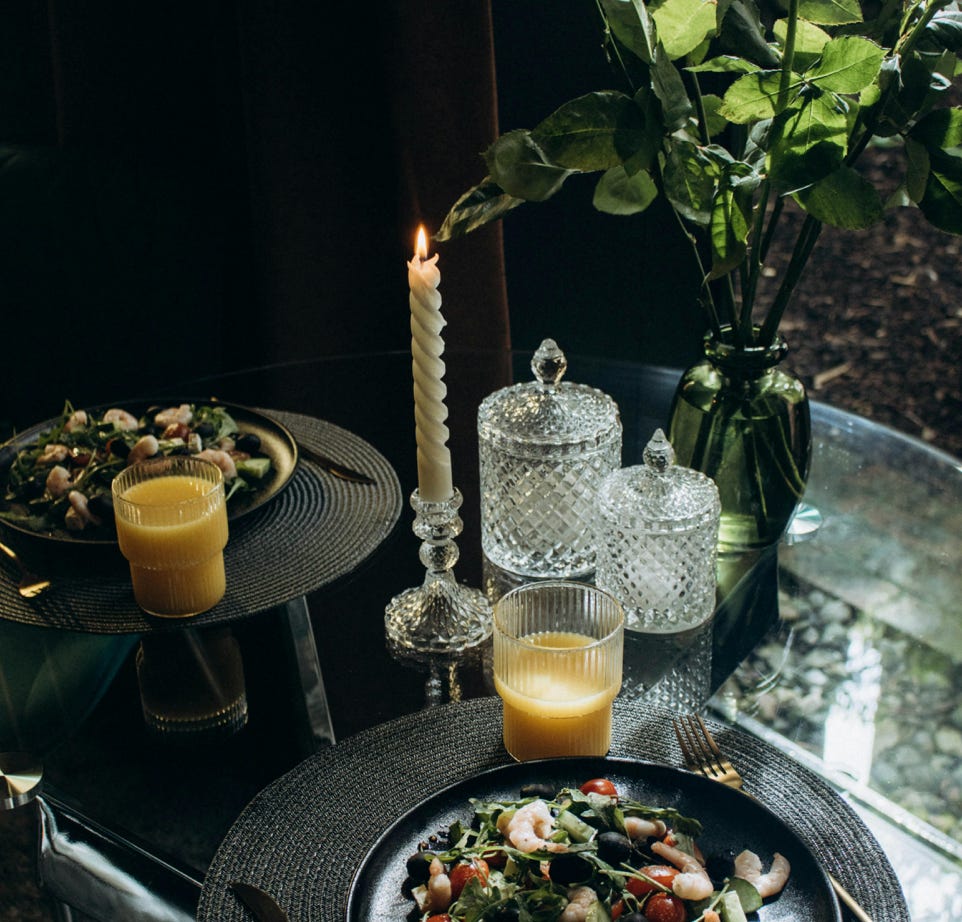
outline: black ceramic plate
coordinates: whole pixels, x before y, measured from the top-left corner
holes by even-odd
[[[297,446],[293,436],[281,423],[251,408],[219,401],[189,399],[176,399],[119,401],[102,407],[83,408],[99,416],[111,407],[119,407],[139,417],[153,406],[177,406],[183,403],[220,406],[227,410],[238,425],[241,432],[257,435],[261,441],[260,451],[271,459],[271,470],[255,492],[234,495],[228,503],[228,518],[234,521],[262,506],[279,493],[289,481],[297,465]],[[37,424],[18,434],[0,447],[0,496],[5,488],[9,468],[18,452],[36,442],[39,436],[60,423],[61,416]],[[84,538],[82,532],[76,535],[66,531],[39,532],[6,520],[0,520],[0,525],[21,535],[47,542],[72,545],[116,545],[116,538]]]
[[[841,922],[840,913],[827,876],[803,842],[773,812],[737,791],[696,775],[658,764],[610,758],[577,758],[514,764],[488,771],[434,793],[391,825],[366,855],[351,884],[347,915],[349,922],[404,921],[415,904],[402,894],[406,858],[431,834],[447,827],[456,820],[471,821],[470,797],[494,801],[518,798],[521,785],[540,781],[559,787],[574,787],[593,777],[608,777],[625,796],[650,805],[670,807],[702,821],[704,830],[697,842],[706,856],[736,854],[746,847],[757,853],[766,869],[775,850],[784,854],[793,869],[784,891],[767,901],[757,915],[758,922]]]

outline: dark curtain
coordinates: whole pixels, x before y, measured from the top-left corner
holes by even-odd
[[[479,154],[497,132],[491,19],[488,0],[461,0],[457,3],[390,0],[368,7],[275,0],[270,2],[83,3],[78,0],[23,0],[0,11],[0,303],[5,345],[5,386],[0,391],[0,418],[19,427],[57,413],[65,399],[88,405],[208,373],[330,354],[409,348],[406,267],[419,220],[435,230],[452,201],[475,180]],[[448,245],[440,253],[448,350],[470,345],[505,347],[509,340],[500,226]]]

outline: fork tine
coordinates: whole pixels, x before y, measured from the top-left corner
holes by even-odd
[[[679,723],[678,719],[673,718],[672,721],[674,731],[682,753],[683,760],[689,768],[696,769],[698,761],[693,752],[689,747],[687,741],[687,732]]]
[[[685,722],[693,746],[697,752],[699,761],[703,767],[703,772],[710,777],[716,778],[724,774],[724,769],[715,757],[713,749],[708,746],[705,738],[701,731],[705,725],[696,715],[690,715]]]

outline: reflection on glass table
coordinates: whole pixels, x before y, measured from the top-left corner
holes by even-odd
[[[813,413],[816,451],[806,500],[822,517],[815,537],[780,548],[779,621],[712,700],[718,713],[777,745],[834,783],[851,798],[890,855],[916,919],[951,918],[962,912],[962,709],[957,692],[962,686],[962,629],[957,601],[962,597],[962,466],[957,460],[868,421],[816,404]]]

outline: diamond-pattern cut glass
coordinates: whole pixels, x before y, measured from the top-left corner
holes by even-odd
[[[620,600],[625,609],[627,629],[667,633],[688,630],[704,623],[714,612],[717,548],[720,507],[717,486],[703,474],[674,464],[674,452],[659,428],[645,449],[645,464],[616,471],[607,477],[599,492],[599,517],[596,525],[598,550],[595,582]]]
[[[536,380],[497,390],[482,402],[478,415],[480,462],[482,546],[486,557],[496,566],[513,573],[536,577],[570,578],[589,575],[595,567],[594,519],[597,515],[597,493],[605,477],[620,466],[622,429],[617,406],[611,398],[595,388],[560,381],[567,366],[565,356],[552,340],[544,340],[531,361]]]

